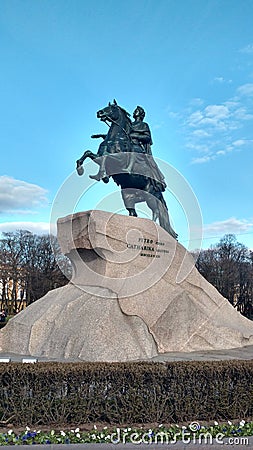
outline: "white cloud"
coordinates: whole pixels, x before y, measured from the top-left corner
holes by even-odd
[[[216,150],[210,147],[205,153],[203,156],[196,157],[191,160],[191,164],[201,164],[209,162],[214,160],[221,156],[225,156],[228,153],[234,150],[234,146],[238,146],[243,145],[243,144],[235,142],[234,144],[223,146],[225,147],[221,150]],[[215,146],[216,142],[215,144],[214,142],[214,148]]]
[[[237,93],[242,96],[247,96],[245,97],[251,96],[249,97],[253,96],[253,83],[248,83],[241,86],[237,89]]]
[[[198,126],[202,120],[204,116],[202,112],[199,110],[191,114],[188,120],[188,124],[193,127]]]
[[[197,98],[193,98],[190,102],[190,105],[193,106],[202,106],[204,104],[204,100],[198,97]]]
[[[221,82],[219,83],[225,82],[225,79],[222,77],[216,77],[215,76],[214,81]]]
[[[209,134],[206,130],[202,129],[196,129],[198,130],[194,130],[192,133],[193,136],[197,136],[199,138],[205,138],[210,136],[210,132]]]
[[[169,111],[168,114],[169,118],[174,119],[172,120],[180,118],[180,113],[171,111]]]
[[[46,202],[46,190],[38,185],[33,184],[4,175],[5,176],[0,176],[0,212],[11,213],[16,212],[20,213],[20,211],[27,212],[28,209],[42,205]]]
[[[236,100],[232,99],[229,100],[225,101],[224,100],[223,105],[224,105],[230,110],[234,110],[236,108],[240,106],[240,102]]]
[[[205,114],[208,118],[209,117],[215,118],[215,120],[223,119],[229,117],[230,113],[228,107],[223,105],[210,105],[205,108]]]
[[[240,147],[245,145],[251,142],[252,143],[253,141],[242,139],[238,139],[240,140],[237,140],[233,142],[232,143],[233,146],[236,147]]]
[[[215,156],[213,155],[205,155],[207,156],[197,157],[192,159],[191,164],[201,164],[209,162],[215,158]]]
[[[210,147],[208,145],[190,142],[189,141],[186,145],[186,147],[192,150],[196,151],[202,154],[211,152],[210,151]]]
[[[218,120],[217,118],[213,117],[205,117],[201,120],[200,125],[206,125],[215,128],[215,127],[225,129],[224,122]]]
[[[228,154],[229,152],[241,150],[252,145],[252,130],[253,110],[252,98],[253,94],[253,83],[245,83],[235,89],[234,93],[219,103],[204,105],[203,99],[192,99],[181,112],[178,116],[186,139],[185,146],[193,152],[193,158],[190,164],[201,164],[210,162]],[[222,77],[216,77],[216,81],[220,83],[232,80],[226,80]]]
[[[17,230],[26,230],[31,232],[35,234],[47,234],[51,233],[56,234],[56,227],[55,225],[51,225],[47,222],[7,222],[0,224],[0,233],[3,232],[14,232]]]
[[[226,153],[226,151],[224,150],[219,150],[221,151],[217,151],[216,154],[218,156],[227,154]]]
[[[238,87],[236,91],[236,95],[230,97],[219,104],[211,104],[201,107],[197,104],[194,108],[192,101],[188,105],[192,105],[184,110],[185,119],[183,124],[186,137],[186,147],[195,152],[195,156],[190,163],[195,164],[200,164],[207,163],[227,154],[232,151],[237,151],[247,146],[252,146],[251,132],[250,123],[253,119],[253,107],[252,103],[253,87],[253,83],[248,83]]]
[[[236,120],[252,120],[253,118],[253,114],[248,113],[246,107],[239,107],[233,113]]]
[[[205,235],[228,234],[237,234],[244,233],[252,229],[253,227],[253,221],[249,221],[244,219],[239,219],[232,217],[231,218],[221,221],[214,222],[210,224],[204,225],[204,231]]]
[[[224,105],[209,105],[202,110],[198,110],[191,114],[188,119],[187,122],[190,127],[197,127],[203,129],[200,127],[206,127],[219,129],[226,130],[229,126],[227,120],[230,116],[230,112],[228,106]],[[206,129],[205,130],[207,133]]]
[[[253,52],[253,44],[249,44],[238,51],[242,52],[240,53],[252,54]]]
[[[224,79],[226,78],[219,76],[221,77],[215,77],[214,80],[215,82],[222,83],[232,83],[232,80],[230,79]]]

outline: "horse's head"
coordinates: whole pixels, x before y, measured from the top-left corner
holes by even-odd
[[[117,104],[115,100],[114,99],[114,103],[112,104],[109,102],[108,106],[104,107],[104,108],[97,111],[97,118],[98,118],[102,121],[106,121],[111,122],[116,121],[119,117],[120,108]]]

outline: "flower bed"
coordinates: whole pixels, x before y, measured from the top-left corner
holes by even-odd
[[[235,444],[242,442],[247,445],[247,439],[242,441],[242,437],[253,436],[253,422],[246,422],[242,420],[238,423],[229,422],[220,424],[215,421],[213,425],[202,425],[195,421],[186,426],[172,425],[168,427],[161,424],[159,426],[147,429],[145,427],[135,428],[136,427],[112,428],[104,427],[99,430],[95,424],[91,431],[82,431],[78,428],[67,431],[59,431],[51,430],[47,432],[39,430],[31,429],[27,426],[23,432],[16,432],[11,429],[8,432],[0,433],[0,446],[9,445],[60,444],[108,443],[116,444],[121,443],[147,444],[156,443],[164,443],[171,444],[182,439],[186,444],[190,441],[211,443],[215,440],[221,444],[225,438],[232,438]]]

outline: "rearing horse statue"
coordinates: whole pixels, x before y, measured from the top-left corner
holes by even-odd
[[[137,216],[135,208],[135,204],[139,202],[146,202],[148,206],[152,211],[152,218],[154,221],[159,220],[159,224],[173,237],[176,239],[178,235],[171,226],[167,207],[162,193],[166,186],[164,178],[154,160],[151,153],[147,153],[142,145],[136,145],[136,140],[134,141],[130,135],[134,136],[133,124],[130,119],[130,115],[121,107],[115,102],[98,111],[97,116],[100,120],[105,122],[110,126],[107,135],[93,135],[94,138],[102,137],[103,141],[100,145],[97,154],[95,154],[89,150],[85,151],[81,158],[77,160],[77,171],[79,175],[83,175],[83,169],[82,165],[85,159],[89,157],[99,166],[99,172],[95,175],[90,175],[90,178],[108,183],[110,176],[121,188],[121,193],[124,204],[130,216]]]

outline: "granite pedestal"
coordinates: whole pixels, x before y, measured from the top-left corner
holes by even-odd
[[[50,292],[13,318],[0,333],[0,351],[55,359],[83,361],[118,361],[147,360],[159,357],[168,352],[195,352],[216,351],[253,345],[253,323],[244,317],[203,278],[197,270],[192,257],[187,250],[158,225],[150,220],[126,216],[93,210],[74,214],[58,220],[58,237],[63,253],[70,258],[73,268],[73,276],[68,285]]]

